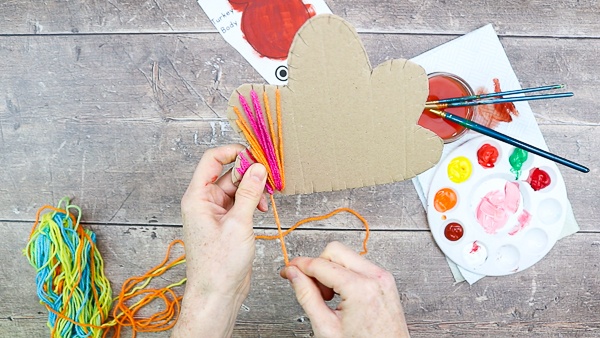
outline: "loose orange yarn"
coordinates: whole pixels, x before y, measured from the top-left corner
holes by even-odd
[[[358,254],[363,255],[368,253],[367,245],[370,234],[370,229],[368,223],[365,218],[361,216],[358,212],[350,208],[339,208],[327,214],[308,218],[299,221],[293,226],[288,229],[284,232],[282,229],[275,201],[273,195],[269,194],[272,206],[278,233],[277,235],[258,235],[254,238],[261,240],[275,240],[279,238],[285,265],[289,267],[289,257],[284,239],[285,235],[286,236],[295,230],[300,226],[307,223],[327,219],[341,212],[349,212],[355,216],[363,223],[365,230],[365,237],[362,244],[363,250]]]
[[[296,224],[288,229],[280,235],[257,235],[255,239],[268,240],[272,240],[279,239],[286,236],[300,226],[307,223],[317,221],[324,220],[342,212],[347,212],[352,214],[358,218],[363,224],[365,229],[365,237],[362,245],[363,249],[360,253],[360,255],[364,255],[368,252],[367,245],[370,234],[370,229],[368,223],[365,218],[361,216],[358,212],[350,208],[338,208],[328,214],[312,217],[307,218],[297,222]],[[285,253],[283,257],[287,256]]]
[[[185,255],[181,255],[176,259],[169,263],[171,251],[174,245],[178,244],[184,246],[183,240],[174,240],[168,247],[166,256],[161,263],[151,269],[143,275],[129,278],[125,281],[117,298],[112,312],[114,327],[114,337],[119,337],[121,333],[122,328],[128,326],[132,327],[133,337],[135,337],[137,332],[158,332],[168,330],[174,326],[181,307],[180,303],[183,297],[176,294],[171,288],[184,284],[187,279],[184,279],[179,282],[160,289],[145,288],[150,282],[152,278],[160,276],[165,272],[175,266],[185,262]],[[156,299],[162,300],[164,304],[164,309],[146,318],[135,318],[136,315],[142,308]],[[107,337],[109,330],[105,330],[103,337]],[[133,305],[128,305],[127,303],[134,301],[139,298]]]

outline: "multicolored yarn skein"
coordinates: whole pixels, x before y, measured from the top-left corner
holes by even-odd
[[[113,337],[120,337],[122,327],[132,326],[132,336],[136,337],[136,332],[155,332],[167,330],[173,327],[179,312],[181,298],[172,289],[185,283],[186,279],[163,288],[157,289],[147,288],[153,278],[162,274],[169,269],[186,261],[183,255],[170,262],[170,250],[176,244],[184,245],[179,239],[171,243],[166,256],[162,262],[141,276],[133,277],[126,281],[115,301],[114,308],[110,317],[109,312],[113,304],[112,292],[109,281],[104,273],[103,259],[96,245],[96,236],[93,231],[80,227],[81,208],[70,204],[68,198],[63,198],[56,208],[48,205],[39,208],[29,241],[24,251],[30,263],[36,270],[37,293],[41,302],[49,311],[47,324],[51,331],[50,337],[107,337],[109,332],[113,332]],[[164,309],[149,317],[140,318],[137,314],[147,304],[158,299],[164,302]]]
[[[38,211],[37,220],[30,235],[30,239],[24,252],[30,263],[36,270],[37,293],[41,302],[49,310],[48,323],[52,337],[102,337],[102,325],[107,317],[112,304],[112,290],[103,270],[103,260],[96,246],[96,237],[94,233],[79,226],[81,211],[79,207],[70,205],[68,198],[62,198],[57,207],[45,206]],[[40,215],[46,208],[55,212]],[[77,325],[84,322],[85,326]],[[73,211],[77,213],[76,218]]]

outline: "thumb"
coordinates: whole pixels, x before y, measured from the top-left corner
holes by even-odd
[[[254,211],[257,207],[263,194],[267,177],[267,173],[265,168],[262,164],[256,163],[248,168],[241,181],[235,193],[235,201],[233,206],[230,210],[229,215],[241,222],[251,224]]]
[[[335,315],[327,305],[318,287],[312,279],[307,276],[294,266],[287,266],[283,275],[290,281],[298,301],[310,319],[314,329],[317,331],[319,327],[328,327],[333,325],[326,324],[336,319]]]

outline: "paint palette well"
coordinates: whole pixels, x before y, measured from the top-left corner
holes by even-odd
[[[428,198],[428,221],[434,238],[441,249],[450,259],[463,268],[477,274],[497,276],[509,274],[524,270],[537,262],[552,248],[559,236],[567,214],[567,197],[564,182],[555,164],[548,160],[484,136],[472,139],[454,150],[440,163],[432,181]]]

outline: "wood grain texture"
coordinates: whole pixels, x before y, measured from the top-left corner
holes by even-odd
[[[454,285],[445,260],[428,231],[374,231],[369,243],[370,251],[367,257],[392,272],[396,279],[409,326],[413,337],[496,336],[523,337],[553,335],[565,335],[571,337],[591,337],[599,333],[600,325],[597,314],[600,309],[600,292],[597,286],[600,281],[600,233],[577,234],[557,243],[548,256],[528,270],[506,277],[488,277],[472,286],[462,283]],[[240,311],[234,336],[239,337],[308,337],[311,331],[308,319],[297,303],[287,282],[279,277],[277,271],[283,264],[279,244],[269,241],[258,241],[250,294]],[[30,224],[3,221],[0,225],[0,253],[4,259],[0,267],[0,297],[3,301],[0,307],[0,336],[22,337],[31,336],[40,337],[46,335],[45,310],[39,305],[35,293],[34,272],[27,264],[20,250],[25,246]],[[90,225],[98,236],[99,247],[105,260],[106,272],[114,288],[118,289],[125,278],[142,273],[161,259],[169,242],[181,236],[181,228],[174,227],[116,226]],[[359,231],[324,231],[298,230],[287,238],[290,256],[317,256],[329,241],[338,240],[358,250],[363,233]],[[179,267],[157,282],[162,285],[175,282],[184,276],[183,268]]]
[[[0,163],[11,170],[0,171],[0,220],[31,220],[38,206],[67,196],[77,197],[76,202],[86,210],[86,221],[103,223],[180,224],[178,203],[198,160],[207,148],[242,140],[225,120],[225,109],[230,92],[243,82],[262,82],[256,72],[216,34],[201,35],[115,36],[75,36],[0,37],[5,43],[0,50],[0,60],[14,60],[0,63],[0,91],[3,97],[0,101]],[[519,38],[502,39],[523,86],[533,86],[545,83],[566,82],[576,98],[532,103],[551,151],[592,167],[592,173],[586,176],[566,169],[562,170],[577,217],[583,229],[597,229],[598,205],[593,202],[598,193],[598,180],[589,180],[598,171],[594,167],[600,119],[590,107],[600,87],[594,51],[600,47],[600,42],[592,41]],[[426,228],[425,218],[410,182],[338,192],[281,198],[285,223],[290,224],[304,217],[325,213],[337,207],[351,206],[366,214],[374,227],[397,228]],[[444,37],[362,34],[362,38],[374,64],[396,57],[411,57],[448,40]],[[272,226],[272,219],[269,214],[260,220],[263,225]]]
[[[333,12],[351,23],[360,31],[379,31],[412,34],[416,33],[431,34],[462,34],[491,22],[499,32],[506,35],[584,37],[599,38],[600,28],[597,24],[597,14],[600,10],[600,4],[592,0],[565,0],[549,2],[537,0],[527,1],[484,1],[474,2],[461,0],[439,1],[430,0],[420,1],[404,1],[386,0],[382,1],[356,0],[336,1],[326,1]],[[0,32],[10,34],[66,34],[176,32],[216,32],[209,19],[194,0],[169,1],[151,0],[125,2],[119,1],[52,1],[40,2],[33,0],[10,0],[0,3],[0,12],[4,16],[0,24]]]

